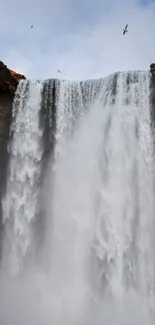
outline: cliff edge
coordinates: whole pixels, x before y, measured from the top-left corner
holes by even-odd
[[[25,76],[7,68],[7,67],[1,60],[0,63],[0,95],[2,91],[3,92],[7,92],[13,95],[14,95],[15,92],[18,85],[19,81],[26,78]]]
[[[20,80],[25,79],[27,78],[25,76],[7,68],[7,67],[1,60],[0,62],[0,142],[2,142],[7,141],[8,137],[10,122],[11,121],[12,109],[13,98],[17,87]]]
[[[155,75],[155,63],[152,63],[150,66],[150,71],[152,75],[153,78]]]

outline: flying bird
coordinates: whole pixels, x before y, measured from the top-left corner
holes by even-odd
[[[126,35],[124,34],[128,32],[127,27],[128,29],[128,23],[125,27],[125,29],[123,31],[123,35]]]
[[[58,73],[61,73],[61,71],[57,69]]]
[[[33,28],[33,25],[31,25],[31,28]]]

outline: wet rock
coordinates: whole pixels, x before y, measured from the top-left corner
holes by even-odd
[[[155,63],[152,63],[150,66],[150,71],[153,77],[155,76]]]

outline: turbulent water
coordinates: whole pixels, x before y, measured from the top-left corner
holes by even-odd
[[[21,82],[17,90],[13,107],[13,118],[10,135],[9,151],[10,155],[6,191],[3,201],[3,248],[0,283],[0,324],[5,325],[65,325],[150,325],[155,323],[155,269],[154,246],[155,211],[154,162],[154,139],[151,127],[151,112],[149,102],[149,74],[142,72],[130,72],[128,73],[119,73],[98,81],[82,82],[57,81],[49,80],[43,83],[27,81]],[[47,156],[48,164],[44,164],[46,123],[41,123],[44,114],[50,129],[48,133],[51,150]]]
[[[40,169],[42,154],[42,147],[41,142],[42,136],[42,132],[39,127],[39,114],[41,102],[42,88],[41,84],[26,81],[21,83],[17,91],[15,98],[13,110],[13,121],[11,130],[13,133],[13,137],[10,146],[10,163],[8,175],[6,195],[3,202],[3,221],[5,225],[5,229],[6,235],[5,239],[6,250],[4,256],[5,260],[10,259],[11,265],[10,264],[11,271],[16,273],[20,269],[23,258],[31,247],[33,240],[33,233],[31,225],[37,212],[39,185]]]

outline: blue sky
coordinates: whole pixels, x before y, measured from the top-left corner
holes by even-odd
[[[28,78],[41,78],[60,77],[57,71],[58,67],[62,72],[61,78],[76,79],[96,78],[107,75],[118,70],[141,69],[147,70],[151,62],[155,61],[155,43],[154,39],[155,23],[155,1],[151,0],[23,0],[0,0],[1,13],[0,22],[1,52],[0,60],[3,60],[8,67],[25,74]],[[127,22],[129,25],[129,33],[123,37],[122,30]],[[30,24],[34,24],[34,28],[30,29]]]

